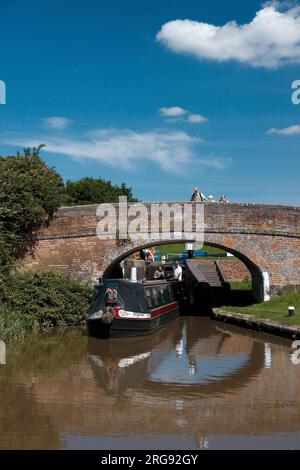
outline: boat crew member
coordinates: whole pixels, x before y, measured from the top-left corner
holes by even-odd
[[[158,265],[157,269],[154,274],[154,279],[165,279],[165,274],[163,268],[163,266],[162,265]]]
[[[182,267],[180,265],[179,261],[175,261],[175,265],[174,274],[175,279],[179,281],[182,281]]]
[[[144,249],[144,250],[146,261],[150,262],[154,262],[154,257],[152,252],[148,249]]]

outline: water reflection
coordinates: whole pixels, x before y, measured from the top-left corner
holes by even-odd
[[[264,366],[264,348],[263,343],[254,341],[246,335],[237,337],[233,332],[223,325],[212,322],[207,318],[201,319],[201,331],[197,327],[200,320],[194,317],[187,320],[180,319],[150,337],[118,340],[114,339],[105,341],[89,337],[88,347],[92,369],[99,384],[104,390],[117,394],[122,393],[127,389],[140,388],[152,390],[157,389],[164,389],[167,393],[182,391],[185,395],[188,391],[197,392],[219,393],[230,387],[236,387],[248,380]]]
[[[205,318],[190,317],[177,319],[155,334],[146,337],[103,340],[87,337],[84,330],[77,329],[63,331],[9,345],[5,364],[0,369],[0,448],[30,449],[35,448],[174,448],[245,448],[251,441],[254,446],[280,447],[278,440],[285,446],[298,446],[300,433],[300,399],[299,395],[300,367],[291,363],[289,342],[218,323]]]

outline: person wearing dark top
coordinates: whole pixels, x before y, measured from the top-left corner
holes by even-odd
[[[161,266],[160,264],[157,268],[157,269],[154,274],[154,279],[165,279],[165,274],[163,268],[162,264]]]
[[[201,193],[200,192],[199,188],[196,187],[194,190],[194,191],[191,197],[191,202],[196,201],[202,201]]]

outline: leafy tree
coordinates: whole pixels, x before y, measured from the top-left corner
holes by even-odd
[[[34,248],[38,229],[49,222],[60,205],[65,188],[61,177],[53,168],[49,168],[40,158],[39,153],[41,146],[37,148],[24,149],[24,153],[4,158],[0,156],[0,340],[8,340],[23,337],[26,333],[36,331],[41,327],[46,327],[78,324],[83,321],[91,300],[91,289],[66,276],[52,273],[21,273],[12,269],[16,260]]]
[[[120,186],[111,184],[111,181],[107,181],[101,178],[97,179],[90,177],[86,177],[76,181],[67,181],[66,185],[64,201],[63,201],[65,205],[78,205],[95,204],[115,202],[119,202],[119,196],[127,196],[128,202],[135,202],[138,200],[133,197],[132,188],[123,183]]]
[[[9,156],[5,158],[0,156],[0,247],[5,243],[6,249],[2,246],[1,256],[5,256],[10,255],[15,258],[23,256],[27,251],[32,249],[36,241],[36,233],[39,228],[50,221],[54,213],[60,205],[61,199],[64,189],[64,185],[61,177],[53,168],[49,168],[42,160],[38,154],[41,147],[30,149],[24,149],[24,155]]]
[[[14,263],[14,261],[9,252],[9,250],[7,244],[0,231],[0,284],[1,282],[1,276],[6,276],[10,271]]]

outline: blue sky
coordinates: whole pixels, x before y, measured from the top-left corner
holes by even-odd
[[[254,0],[238,1],[154,0],[149,1],[99,0],[82,0],[61,2],[57,0],[2,0],[0,6],[1,28],[0,80],[5,81],[7,88],[7,103],[0,106],[0,153],[7,156],[26,145],[46,143],[42,156],[50,165],[55,166],[65,179],[77,179],[84,176],[102,177],[117,183],[125,182],[133,187],[136,197],[145,200],[188,200],[194,186],[199,186],[206,195],[212,194],[217,197],[224,193],[231,201],[300,204],[299,179],[300,107],[291,103],[291,83],[300,79],[300,11],[294,6],[283,7],[276,3],[265,5]]]

